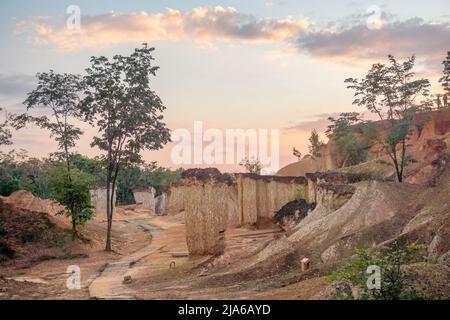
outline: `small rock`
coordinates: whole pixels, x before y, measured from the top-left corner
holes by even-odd
[[[310,259],[306,257],[302,259],[300,263],[301,267],[302,272],[303,271],[305,271],[309,270],[310,266]]]
[[[199,277],[203,277],[208,275],[208,271],[205,267],[204,270],[203,268],[199,275]]]
[[[130,284],[132,281],[132,277],[129,275],[128,275],[124,277],[123,282],[125,284]]]

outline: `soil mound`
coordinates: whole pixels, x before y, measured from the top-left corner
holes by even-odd
[[[16,207],[4,200],[6,198],[0,198],[0,264],[7,265],[13,264],[18,267],[27,267],[32,263],[60,256],[64,254],[64,249],[70,242],[70,235],[64,230],[51,221],[47,213],[21,209],[17,209]]]
[[[43,213],[50,215],[57,215],[65,212],[65,207],[55,201],[48,199],[42,199],[33,195],[31,192],[23,190],[18,190],[13,193],[8,197],[4,197],[3,200],[8,203],[12,205],[15,209]]]

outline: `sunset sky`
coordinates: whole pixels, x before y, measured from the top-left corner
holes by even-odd
[[[385,60],[389,53],[401,59],[413,54],[417,55],[417,71],[432,82],[434,93],[439,91],[437,80],[442,71],[442,62],[450,48],[450,4],[449,0],[407,1],[308,1],[286,0],[204,1],[136,1],[65,0],[53,1],[34,0],[30,1],[0,1],[0,106],[11,112],[24,112],[25,108],[22,103],[35,84],[35,73],[53,69],[57,72],[83,73],[93,55],[127,54],[144,42],[155,48],[155,63],[160,69],[151,84],[166,106],[165,119],[170,129],[184,128],[192,130],[194,121],[203,121],[205,127],[222,129],[231,128],[275,128],[280,130],[281,166],[296,160],[291,153],[293,145],[306,154],[308,134],[314,127],[323,132],[328,116],[347,111],[366,111],[352,106],[353,93],[345,87],[344,78],[363,76],[373,63]],[[32,127],[13,134],[13,145],[4,150],[24,148],[33,156],[44,156],[56,150],[56,145],[48,136],[47,132]],[[144,152],[146,161],[156,161],[162,166],[175,167],[170,159],[170,143],[161,151]],[[66,8],[76,4],[81,10],[80,30],[68,30]],[[94,129],[82,125],[85,135],[77,148],[80,153],[92,156],[99,152],[89,146]]]

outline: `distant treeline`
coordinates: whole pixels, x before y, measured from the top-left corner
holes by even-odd
[[[65,170],[65,165],[63,160],[56,154],[51,154],[48,158],[39,159],[29,156],[25,150],[21,150],[17,151],[13,150],[8,153],[0,152],[0,194],[3,196],[8,196],[15,191],[20,190],[27,190],[42,198],[51,199],[58,199],[58,181]],[[130,204],[134,203],[134,199],[132,190],[137,187],[154,187],[158,196],[170,183],[175,182],[180,178],[182,169],[172,170],[158,166],[154,163],[132,166],[124,166],[118,175],[117,194],[117,202],[120,204]],[[104,184],[106,172],[105,166],[105,162],[98,157],[90,158],[80,154],[73,154],[71,157],[71,162],[74,167],[85,180],[87,180],[91,188],[95,188]]]

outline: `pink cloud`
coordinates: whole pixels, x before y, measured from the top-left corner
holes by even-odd
[[[237,40],[248,42],[278,43],[287,41],[289,37],[300,34],[308,28],[309,23],[306,19],[295,20],[291,18],[281,19],[256,18],[252,15],[239,13],[236,9],[230,7],[226,8],[218,6],[214,8],[201,7],[185,12],[169,8],[166,13],[160,13],[150,14],[146,12],[125,14],[110,13],[96,16],[83,16],[81,20],[81,28],[77,30],[69,29],[64,24],[57,26],[51,18],[30,18],[20,22],[17,26],[17,31],[29,34],[32,42],[37,45],[49,45],[64,50],[74,50],[86,47],[92,47],[112,45],[123,43],[150,42],[165,40],[177,40],[191,37],[197,41],[219,40],[224,41]]]

